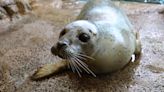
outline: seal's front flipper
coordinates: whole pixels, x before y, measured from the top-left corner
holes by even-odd
[[[67,63],[64,61],[60,61],[60,62],[53,64],[49,64],[45,65],[37,70],[31,77],[32,80],[37,80],[42,78],[47,77],[55,73],[57,73],[65,69],[66,69]]]

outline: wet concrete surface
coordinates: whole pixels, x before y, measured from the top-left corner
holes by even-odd
[[[50,63],[54,63],[60,61],[60,59],[56,57],[51,55],[50,50],[51,46],[56,42],[61,28],[66,24],[74,19],[79,12],[83,4],[73,4],[73,6],[69,6],[70,1],[63,4],[66,6],[59,10],[51,9],[51,7],[48,7],[43,10],[43,6],[38,8],[34,10],[35,14],[28,15],[21,19],[12,23],[8,21],[0,21],[0,92],[164,92],[164,14],[160,14],[157,12],[164,8],[164,6],[160,5],[131,3],[119,2],[115,3],[125,10],[133,24],[136,30],[140,32],[143,51],[143,53],[140,61],[130,63],[127,67],[115,73],[104,75],[98,75],[96,78],[89,75],[84,74],[82,78],[78,77],[78,75],[68,71],[61,73],[39,81],[33,81],[28,78],[36,71],[36,69],[45,64]]]

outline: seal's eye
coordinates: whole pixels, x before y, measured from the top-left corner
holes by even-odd
[[[78,37],[80,41],[84,42],[88,42],[90,40],[90,36],[89,35],[85,33],[81,33]]]
[[[66,29],[63,29],[60,34],[59,38],[62,36],[66,34]]]

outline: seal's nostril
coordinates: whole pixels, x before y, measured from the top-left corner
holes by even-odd
[[[60,49],[67,46],[68,45],[64,42],[58,42],[57,44],[57,48]]]
[[[51,53],[55,55],[56,55],[56,48],[54,47],[51,48]]]

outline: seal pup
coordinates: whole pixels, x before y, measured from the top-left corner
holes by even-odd
[[[80,77],[82,72],[84,71],[95,76],[97,75],[95,74],[110,73],[116,71],[123,68],[124,66],[128,64],[133,54],[134,55],[139,56],[141,52],[141,45],[138,33],[134,31],[132,26],[130,22],[127,17],[122,10],[117,7],[109,0],[89,0],[80,13],[76,20],[71,23],[70,23],[63,28],[59,36],[59,40],[58,41],[51,49],[52,54],[58,56],[64,60],[54,64],[49,64],[44,66],[36,71],[32,77],[32,79],[37,79],[45,77],[51,74],[57,73],[63,70],[64,69],[68,69],[68,68],[72,69],[73,72],[77,72]]]

